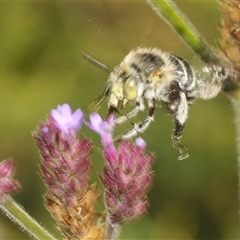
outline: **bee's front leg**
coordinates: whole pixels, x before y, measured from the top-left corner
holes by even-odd
[[[134,128],[129,130],[123,134],[118,136],[113,140],[118,141],[120,141],[124,139],[128,139],[133,137],[140,133],[144,132],[149,126],[152,121],[154,121],[154,115],[156,108],[155,104],[155,100],[153,100],[149,102],[149,112],[147,117],[142,121],[134,124]],[[129,114],[133,114],[132,113],[137,107],[136,108],[132,110]],[[136,115],[139,110],[138,108],[138,110],[135,115]]]
[[[143,111],[145,109],[144,102],[140,100],[138,101],[136,101],[136,105],[134,109],[129,112],[125,115],[123,115],[119,117],[114,120],[113,126],[116,126],[122,124],[128,120],[134,117],[138,114],[139,111]],[[108,111],[107,118],[108,119],[114,112],[118,112],[119,113],[117,108],[110,106]]]
[[[137,115],[140,109],[139,106],[139,104],[136,104],[136,106],[133,110],[129,112],[125,115],[121,116],[114,120],[114,125],[119,125],[125,122],[131,118],[132,118]]]
[[[116,137],[116,138],[113,140],[118,142],[124,139],[128,139],[133,137],[139,134],[140,133],[144,132],[149,126],[152,121],[154,120],[153,116],[147,116],[144,120],[138,123],[134,124],[134,128],[129,130],[123,134]]]

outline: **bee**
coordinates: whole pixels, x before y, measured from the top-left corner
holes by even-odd
[[[133,128],[115,138],[115,140],[119,141],[133,137],[140,133],[144,132],[154,120],[154,116],[158,103],[164,105],[169,113],[173,115],[174,123],[174,128],[172,134],[172,143],[173,147],[179,150],[180,154],[178,158],[180,160],[187,158],[189,154],[186,148],[180,142],[188,115],[189,106],[196,98],[207,99],[215,97],[222,90],[227,74],[223,68],[215,65],[203,69],[207,74],[211,74],[211,81],[205,81],[205,79],[196,77],[196,74],[192,67],[182,58],[163,51],[157,48],[138,48],[133,50],[125,57],[121,63],[112,70],[109,76],[106,89],[98,101],[99,105],[106,97],[108,100],[108,109],[107,118],[112,114],[125,107],[130,103],[134,103],[135,107],[128,113],[115,119],[114,124],[116,126],[121,124],[137,115],[140,111],[144,111],[147,104],[148,108],[148,115],[142,121],[135,123]]]

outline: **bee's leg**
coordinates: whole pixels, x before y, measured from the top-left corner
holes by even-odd
[[[149,102],[149,112],[147,117],[142,121],[138,123],[134,124],[134,128],[129,130],[123,134],[118,136],[113,140],[118,141],[120,141],[124,139],[128,139],[133,137],[137,135],[138,133],[142,133],[143,132],[148,128],[150,124],[154,119],[154,115],[156,107],[155,104],[155,100],[151,100],[153,101]],[[134,110],[130,112],[130,113],[134,111]],[[139,110],[138,108],[138,110],[137,113]]]
[[[121,116],[114,120],[114,125],[119,125],[125,122],[131,118],[137,115],[140,109],[138,103],[135,108],[131,111],[129,112],[125,115]]]
[[[173,105],[169,107],[175,110],[173,110],[174,120],[174,127],[172,137],[172,146],[180,151],[180,155],[178,158],[178,160],[182,160],[188,157],[190,155],[189,154],[186,148],[181,144],[180,143],[180,139],[182,138],[182,134],[184,129],[184,125],[187,118],[188,110],[188,103],[185,95],[183,92],[179,92],[179,99],[176,101],[175,101],[174,105]]]
[[[175,117],[174,122],[175,126],[173,131],[172,138],[172,143],[173,147],[179,150],[180,154],[180,157],[179,155],[178,160],[182,160],[190,156],[187,149],[181,144],[180,143],[180,139],[182,138],[182,134],[184,129],[184,125],[182,125]]]
[[[144,102],[140,100],[141,101],[136,102],[136,105],[134,109],[126,114],[126,115],[121,116],[114,120],[114,124],[112,125],[119,125],[125,122],[131,118],[132,118],[137,115],[139,111],[143,111],[145,107],[144,104]]]

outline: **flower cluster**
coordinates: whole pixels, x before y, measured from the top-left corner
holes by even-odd
[[[78,139],[76,134],[80,127],[83,117],[83,113],[79,110],[72,114],[70,108],[66,103],[62,106],[59,106],[57,110],[52,110],[51,114],[45,122],[40,123],[38,130],[33,133],[42,158],[42,163],[40,167],[42,176],[43,177],[48,188],[54,196],[56,196],[62,200],[66,204],[76,204],[77,199],[76,192],[81,195],[82,193],[78,191],[80,190],[84,192],[88,187],[88,179],[91,167],[91,163],[89,157],[92,146],[90,141],[84,138]]]
[[[11,198],[9,194],[10,194],[19,190],[20,190],[20,185],[17,180],[15,180],[13,179],[14,173],[14,164],[12,159],[7,159],[1,162],[0,163],[0,204],[3,204],[10,200]]]
[[[133,220],[139,218],[142,214],[146,212],[148,205],[146,194],[150,187],[152,178],[151,166],[153,162],[153,155],[149,154],[145,155],[144,151],[146,145],[143,139],[137,138],[135,143],[126,140],[121,142],[116,149],[112,137],[112,132],[113,128],[112,125],[113,119],[109,119],[108,122],[102,120],[98,114],[94,113],[90,115],[90,123],[86,123],[89,127],[100,135],[103,148],[103,153],[105,164],[101,178],[105,191],[105,204],[107,212],[107,234],[111,239],[111,236],[117,234],[114,228],[123,221]]]
[[[40,168],[41,174],[47,188],[47,193],[45,197],[46,206],[57,221],[62,232],[67,236],[71,238],[86,235],[93,220],[95,213],[93,203],[97,200],[98,195],[94,187],[89,185],[89,177],[91,168],[90,155],[92,144],[88,139],[77,137],[77,132],[80,128],[83,120],[83,113],[79,110],[72,113],[69,105],[65,104],[58,107],[57,110],[52,110],[51,114],[45,122],[41,122],[37,130],[33,133],[38,149],[40,150],[41,160]]]
[[[81,110],[77,109],[73,114],[68,104],[65,104],[52,111],[46,121],[40,123],[39,127],[33,134],[42,159],[40,166],[41,174],[47,188],[47,192],[45,199],[47,207],[56,220],[62,232],[69,238],[93,238],[93,234],[97,236],[97,239],[113,239],[116,234],[119,225],[124,221],[136,219],[144,213],[147,209],[148,203],[145,196],[151,184],[152,176],[151,167],[153,160],[153,156],[144,152],[146,144],[142,139],[138,138],[134,144],[132,141],[122,141],[116,149],[112,136],[114,127],[114,115],[105,122],[96,112],[89,116],[90,122],[86,121]],[[97,216],[94,209],[95,202],[99,195],[96,190],[95,185],[90,185],[89,182],[91,166],[90,155],[92,144],[89,140],[82,137],[78,137],[77,132],[81,127],[83,122],[88,127],[100,135],[102,144],[102,151],[104,158],[104,166],[102,174],[100,176],[105,192],[105,196],[104,201],[107,214],[105,218],[101,217],[97,219],[97,224],[94,226]]]

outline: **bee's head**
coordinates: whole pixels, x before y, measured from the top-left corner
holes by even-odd
[[[125,78],[121,77],[117,79],[114,81],[111,80],[111,75],[110,78],[110,83],[108,93],[109,98],[108,103],[109,101],[109,108],[110,106],[116,109],[123,108],[124,108],[129,101],[132,101],[136,100],[138,92],[137,91],[137,87],[136,82],[133,77],[129,77]]]

